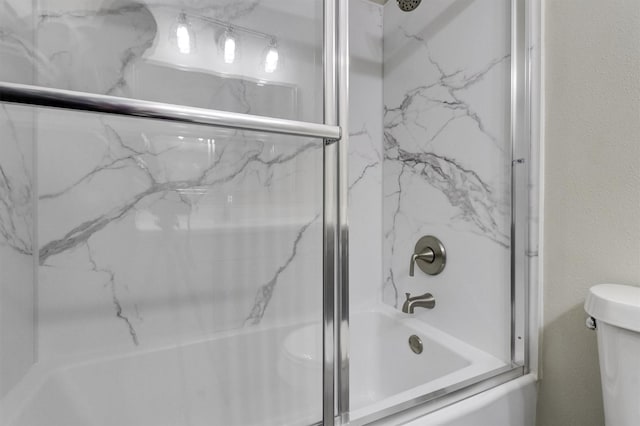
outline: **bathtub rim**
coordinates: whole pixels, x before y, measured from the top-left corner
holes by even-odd
[[[516,365],[502,367],[483,374],[438,390],[407,400],[395,405],[374,412],[368,415],[353,419],[349,416],[346,420],[346,424],[350,426],[357,426],[375,424],[391,420],[398,416],[407,417],[406,422],[419,417],[425,416],[438,410],[457,403],[512,381],[526,376],[525,367]]]
[[[11,423],[19,416],[42,386],[52,377],[72,369],[119,359],[139,356],[159,351],[177,349],[239,336],[272,331],[279,329],[290,329],[289,333],[303,327],[319,323],[315,321],[303,321],[302,323],[281,322],[266,325],[262,324],[254,328],[226,330],[220,332],[213,336],[202,336],[181,342],[157,342],[153,345],[130,352],[124,353],[116,350],[70,357],[53,358],[35,364],[19,384],[6,395],[0,403],[0,419]],[[467,378],[416,396],[406,397],[407,394],[416,393],[417,388],[413,388],[349,412],[342,419],[343,424],[354,425],[364,425],[387,419],[400,414],[420,410],[424,415],[512,380],[525,375],[525,367],[512,364],[490,369]],[[396,309],[381,304],[367,309],[359,309],[352,314],[366,314],[371,313],[385,317],[399,323],[408,329],[427,334],[433,337],[445,347],[472,363],[470,365],[448,375],[457,374],[467,368],[476,368],[487,362],[491,355],[478,359],[468,353],[461,352],[457,344],[470,345],[410,315],[401,313]],[[438,335],[448,336],[445,341],[440,340]],[[391,405],[388,400],[402,400]],[[448,374],[435,380],[447,379]],[[474,348],[478,352],[484,351]]]
[[[186,336],[184,341],[159,340],[147,346],[122,353],[122,348],[107,349],[68,356],[56,356],[36,362],[23,377],[0,401],[0,425],[6,424],[10,425],[14,423],[48,380],[75,368],[80,368],[111,361],[147,355],[155,352],[183,348],[210,343],[224,339],[283,329],[299,327],[300,323],[288,321],[279,321],[267,325],[261,324],[250,328],[221,330],[213,336]],[[318,322],[305,320],[302,324]]]

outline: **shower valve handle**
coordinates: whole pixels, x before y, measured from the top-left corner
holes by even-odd
[[[431,248],[427,248],[427,250],[421,253],[414,253],[411,258],[410,268],[409,270],[409,274],[412,278],[414,275],[414,270],[415,264],[417,260],[425,261],[432,264],[435,259],[435,253]]]
[[[429,275],[437,275],[444,269],[446,261],[446,254],[445,249],[441,241],[434,236],[428,235],[419,239],[414,248],[414,255],[412,253],[409,271],[409,276],[414,277],[415,267],[416,263],[423,272]]]

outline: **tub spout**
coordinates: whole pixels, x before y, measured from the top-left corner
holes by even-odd
[[[431,293],[426,293],[419,296],[411,297],[410,293],[405,293],[406,299],[402,307],[402,312],[406,313],[413,314],[416,307],[429,309],[433,309],[436,303],[435,299]]]

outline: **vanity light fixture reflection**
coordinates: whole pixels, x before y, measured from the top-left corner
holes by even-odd
[[[224,62],[228,64],[232,64],[236,60],[238,44],[238,39],[235,34],[232,28],[228,28],[222,35],[219,40],[219,46],[221,51],[223,52]]]
[[[237,62],[240,51],[241,36],[249,36],[261,39],[266,40],[267,44],[264,50],[260,61],[260,65],[266,73],[272,73],[282,66],[282,56],[278,48],[277,40],[275,36],[245,27],[235,25],[231,26],[229,22],[222,21],[217,19],[199,15],[188,15],[183,11],[178,16],[171,30],[170,38],[174,43],[182,54],[187,54],[195,52],[195,33],[188,18],[224,28],[224,32],[219,37],[217,43],[219,51],[223,57],[224,63],[231,64]]]
[[[176,45],[180,53],[185,54],[193,53],[195,49],[195,35],[185,12],[181,12],[178,16],[171,30],[170,38]]]
[[[207,139],[207,149],[208,159],[211,161],[213,161],[215,157],[215,139]]]
[[[272,38],[269,43],[269,44],[265,50],[264,57],[264,71],[268,73],[273,73],[277,69],[280,59],[280,55],[277,46],[276,39]]]

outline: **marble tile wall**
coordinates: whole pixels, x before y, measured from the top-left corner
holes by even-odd
[[[35,360],[35,313],[34,248],[36,241],[34,230],[34,215],[35,211],[33,155],[34,151],[33,116],[29,111],[18,111],[0,103],[0,399],[23,377]],[[30,84],[33,80],[33,66],[27,58],[33,53],[33,35],[26,31],[31,15],[31,2],[14,3],[0,0],[0,80],[12,80]],[[30,123],[26,128],[18,128],[13,124],[18,120]]]
[[[208,129],[86,114],[5,107],[4,114],[18,132],[27,135],[35,116],[38,164],[39,324],[41,357],[59,357],[113,349],[132,350],[254,324],[319,319],[321,292],[321,272],[322,151],[319,141]],[[398,308],[405,293],[435,293],[439,309],[418,314],[420,318],[499,357],[507,351],[509,252],[509,2],[433,1],[406,15],[390,2],[385,8],[364,0],[351,1],[350,205],[352,302],[356,307],[380,300]],[[13,55],[10,63],[31,69],[31,73],[15,72],[2,79],[88,91],[314,121],[321,120],[320,27],[308,30],[320,13],[316,2],[253,1],[221,2],[205,7],[195,0],[181,2],[167,8],[158,3],[134,4],[77,0],[63,3],[43,0],[38,3],[37,24],[28,35],[30,15],[18,1],[12,10],[28,25],[16,25],[16,20],[2,20],[3,55]],[[219,68],[219,56],[204,54],[215,49],[215,28],[192,21],[198,42],[194,56],[176,56],[163,33],[177,12],[184,10],[275,33],[283,42],[283,71],[264,84],[258,67]],[[408,277],[408,262],[416,240],[425,233],[441,237],[449,253],[447,270],[438,277]]]
[[[175,0],[167,1],[143,0],[139,1],[121,0],[38,0],[35,4],[35,30],[37,47],[32,56],[37,59],[37,83],[45,86],[240,112],[318,122],[322,121],[322,2],[312,1],[290,2],[286,0]],[[237,39],[235,61],[225,64],[221,39],[227,29],[230,24]],[[181,52],[176,42],[176,30],[181,12],[185,15],[192,47],[188,53]],[[278,44],[279,66],[272,72],[265,72],[264,57],[271,38]]]
[[[39,117],[39,216],[40,355],[50,357],[118,348],[124,350],[180,342],[221,331],[259,325],[321,319],[322,221],[322,150],[320,141],[195,127],[183,128],[155,122],[94,116],[83,117],[72,127],[58,125],[72,118],[66,111]],[[56,143],[41,143],[48,139]]]
[[[349,135],[349,214],[350,236],[350,305],[352,310],[371,308],[373,304],[382,300],[379,288],[382,278],[382,72],[382,6],[366,0],[351,0],[350,5],[350,86]]]
[[[33,115],[26,111],[13,110],[0,104],[0,310],[0,397],[17,382],[33,363],[35,354],[35,292],[33,251],[35,243],[34,227],[33,166],[33,128],[20,129],[13,125],[15,120],[25,120],[33,124]]]
[[[159,345],[179,343],[220,331],[265,325],[321,320],[322,302],[322,142],[318,140],[188,126],[74,112],[7,106],[12,121],[2,128],[32,133],[37,142],[38,314],[38,359],[93,356],[106,351],[136,351]],[[34,70],[32,82],[47,86],[312,121],[322,120],[321,1],[288,2],[277,0],[143,2],[76,0],[62,2],[41,0],[22,27],[2,22],[3,43],[21,40],[12,45],[24,47],[22,52],[12,46],[13,62],[25,61]],[[261,70],[256,49],[264,49],[264,39],[246,36],[240,45],[244,50],[232,68],[219,64],[216,27],[199,19],[205,16],[275,35],[283,58],[277,71],[268,75]],[[177,52],[166,32],[180,10],[188,12],[197,42],[195,52],[187,57]],[[20,31],[32,36],[33,43],[25,43]],[[25,82],[16,74],[4,80]]]
[[[510,73],[510,2],[505,0],[486,2],[467,0],[453,1],[435,0],[421,5],[411,13],[401,12],[394,2],[389,2],[384,9],[384,158],[383,162],[384,226],[384,266],[383,299],[387,304],[398,307],[403,303],[405,291],[414,295],[432,292],[437,300],[436,309],[419,311],[419,318],[498,357],[507,358],[509,347],[510,141],[509,137]],[[443,273],[434,277],[419,272],[412,278],[408,276],[409,261],[417,240],[428,233],[441,239],[447,250],[447,265]]]

